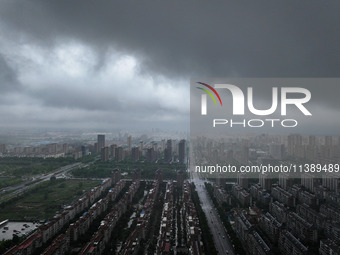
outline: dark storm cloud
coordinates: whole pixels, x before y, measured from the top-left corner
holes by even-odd
[[[131,101],[126,98],[115,97],[109,94],[104,91],[95,93],[86,90],[80,91],[69,86],[67,89],[58,87],[50,88],[44,88],[27,93],[34,98],[40,98],[43,106],[60,108],[79,109],[90,111],[114,111],[123,113],[126,112],[138,112],[135,114],[146,114],[152,112],[161,112],[170,111],[174,109],[164,107],[158,102],[149,101],[147,105],[140,102]],[[143,108],[139,106],[143,104]]]
[[[163,126],[186,126],[189,112],[188,91],[189,77],[338,77],[340,73],[340,29],[339,1],[242,1],[221,1],[212,3],[205,1],[92,1],[46,0],[34,1],[4,0],[0,3],[0,92],[10,91],[11,95],[0,101],[11,105],[10,114],[8,109],[0,109],[0,118],[27,125],[31,120],[43,126],[53,122],[68,125],[80,123],[99,123],[100,118],[109,125],[139,125],[147,123]],[[313,103],[326,108],[339,109],[339,86],[326,90],[317,84],[311,86]],[[254,91],[260,102],[271,93],[260,86]],[[125,55],[132,58],[122,65]],[[272,86],[285,86],[280,84]]]
[[[339,10],[340,5],[338,1],[323,2],[319,1],[225,1],[221,2],[161,1],[126,2],[102,1],[11,1],[2,2],[0,12],[1,20],[11,29],[19,30],[47,47],[58,42],[64,38],[75,38],[90,44],[100,52],[113,45],[117,48],[135,54],[143,60],[142,71],[176,75],[191,76],[200,75],[224,77],[228,76],[249,77],[312,77],[339,76],[340,53],[339,46],[340,33],[338,27],[340,20]]]
[[[3,93],[15,90],[19,87],[19,84],[17,78],[16,71],[14,70],[10,67],[2,54],[0,54],[0,92]]]

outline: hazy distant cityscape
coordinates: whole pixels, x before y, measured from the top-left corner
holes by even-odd
[[[172,139],[145,135],[133,136],[127,133],[115,135],[108,133],[97,134],[89,133],[74,138],[68,133],[50,133],[31,138],[22,144],[0,144],[0,180],[1,204],[0,219],[1,253],[6,254],[290,254],[335,254],[339,253],[340,213],[340,180],[338,171],[325,174],[313,172],[296,175],[281,172],[276,175],[258,173],[254,176],[246,173],[204,175],[196,171],[192,164],[229,164],[236,166],[274,165],[306,162],[323,165],[340,163],[339,137],[320,136],[253,134],[216,140],[206,137],[190,140],[186,137],[175,139],[176,135],[171,135]]]

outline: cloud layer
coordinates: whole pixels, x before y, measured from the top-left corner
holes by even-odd
[[[26,127],[119,128],[157,127],[184,130],[188,128],[189,108],[189,77],[339,77],[340,63],[339,2],[299,1],[270,2],[266,1],[242,1],[210,3],[201,1],[168,1],[157,2],[151,1],[118,3],[113,1],[29,1],[5,0],[0,2],[0,109],[1,127]]]

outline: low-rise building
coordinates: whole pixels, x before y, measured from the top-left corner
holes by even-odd
[[[273,216],[268,212],[267,213],[262,215],[260,219],[259,224],[259,225],[263,232],[264,231],[269,238],[271,242],[275,243],[274,244],[278,241],[281,229],[282,229],[282,224]]]
[[[282,203],[290,207],[294,207],[295,205],[295,199],[293,195],[289,192],[277,186],[278,187],[273,187],[271,193],[272,197]]]
[[[308,248],[304,245],[290,232],[286,230],[282,230],[284,231],[281,231],[279,239],[278,247],[282,254],[297,255],[307,255],[308,253]]]
[[[280,223],[286,223],[287,219],[288,208],[282,203],[275,201],[276,202],[271,202],[269,206],[269,211],[273,217],[274,216]]]
[[[318,234],[317,230],[312,223],[309,222],[297,214],[293,212],[289,212],[291,213],[288,213],[287,221],[286,225],[288,230],[292,232],[294,235],[299,237],[303,242],[310,243],[316,243],[318,239]]]
[[[340,246],[333,241],[329,239],[324,239],[326,240],[320,240],[319,254],[322,255],[340,255]]]

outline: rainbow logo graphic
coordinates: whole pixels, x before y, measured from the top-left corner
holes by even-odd
[[[211,86],[205,83],[199,82],[197,82],[197,83],[202,85],[210,89],[217,97],[218,98],[221,105],[222,107],[222,102],[220,97],[216,90]],[[216,106],[217,104],[217,103],[212,93],[208,90],[204,88],[198,87],[197,88],[201,90],[202,90],[208,94],[213,100],[215,104]]]

